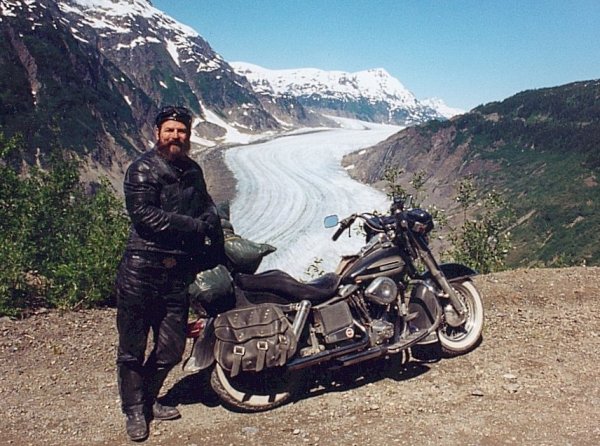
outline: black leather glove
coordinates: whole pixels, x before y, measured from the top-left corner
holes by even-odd
[[[217,214],[210,212],[206,212],[200,216],[199,219],[203,222],[208,225],[209,231],[213,231],[217,228],[221,228],[220,218]]]
[[[216,245],[223,244],[224,240],[224,237],[219,216],[215,213],[210,212],[206,212],[198,218],[204,226],[204,235],[211,239],[211,244]]]
[[[215,231],[217,227],[220,227],[220,221],[218,217],[212,214],[207,212],[198,217],[194,219],[195,232],[208,236]]]
[[[200,218],[195,218],[194,220],[193,218],[194,232],[195,232],[202,235],[207,235],[210,229],[210,225],[209,225],[204,221]]]

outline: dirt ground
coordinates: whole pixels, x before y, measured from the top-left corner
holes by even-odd
[[[600,314],[600,268],[582,267],[562,269],[524,269],[477,277],[476,282],[482,292],[487,310],[483,344],[466,356],[426,364],[412,360],[397,368],[392,361],[378,361],[321,378],[327,386],[314,387],[294,403],[260,414],[234,413],[222,407],[207,388],[204,375],[185,375],[179,367],[168,377],[163,393],[169,401],[177,404],[183,416],[180,420],[152,423],[147,445],[183,446],[222,445],[479,445],[600,445]],[[123,417],[119,409],[115,369],[116,332],[114,322],[115,312],[111,309],[65,313],[42,311],[25,320],[0,319],[0,445],[111,445],[132,444],[125,435]]]

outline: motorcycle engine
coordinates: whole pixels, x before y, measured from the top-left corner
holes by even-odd
[[[384,341],[391,338],[394,333],[394,326],[392,323],[385,321],[381,319],[371,321],[371,338],[375,344],[380,344]]]
[[[397,285],[390,277],[378,277],[374,280],[369,285],[365,290],[364,294],[367,299],[381,305],[387,305],[393,302],[396,298],[398,291]]]

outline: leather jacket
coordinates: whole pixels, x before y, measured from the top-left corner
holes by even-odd
[[[127,210],[132,223],[126,249],[130,251],[144,251],[174,255],[196,256],[206,255],[209,250],[206,243],[208,236],[213,243],[222,243],[222,232],[216,207],[207,190],[202,170],[198,164],[189,158],[171,162],[159,155],[155,148],[139,156],[129,167],[124,178],[124,191]],[[217,227],[205,223],[208,214],[213,214],[211,220]]]

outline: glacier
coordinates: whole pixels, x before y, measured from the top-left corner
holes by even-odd
[[[237,180],[236,196],[230,205],[230,218],[237,234],[255,242],[268,243],[276,247],[277,251],[264,258],[259,270],[281,269],[301,280],[310,279],[307,269],[317,259],[322,260],[319,267],[326,272],[334,271],[342,255],[356,253],[364,243],[364,237],[355,233],[345,233],[334,243],[331,238],[336,229],[324,229],[323,218],[333,213],[343,218],[355,212],[384,211],[390,206],[385,193],[351,179],[347,172],[341,165],[341,159],[346,154],[375,144],[399,131],[403,127],[370,123],[347,119],[336,118],[343,128],[314,129],[297,132],[265,142],[235,147],[226,151],[225,160]]]

